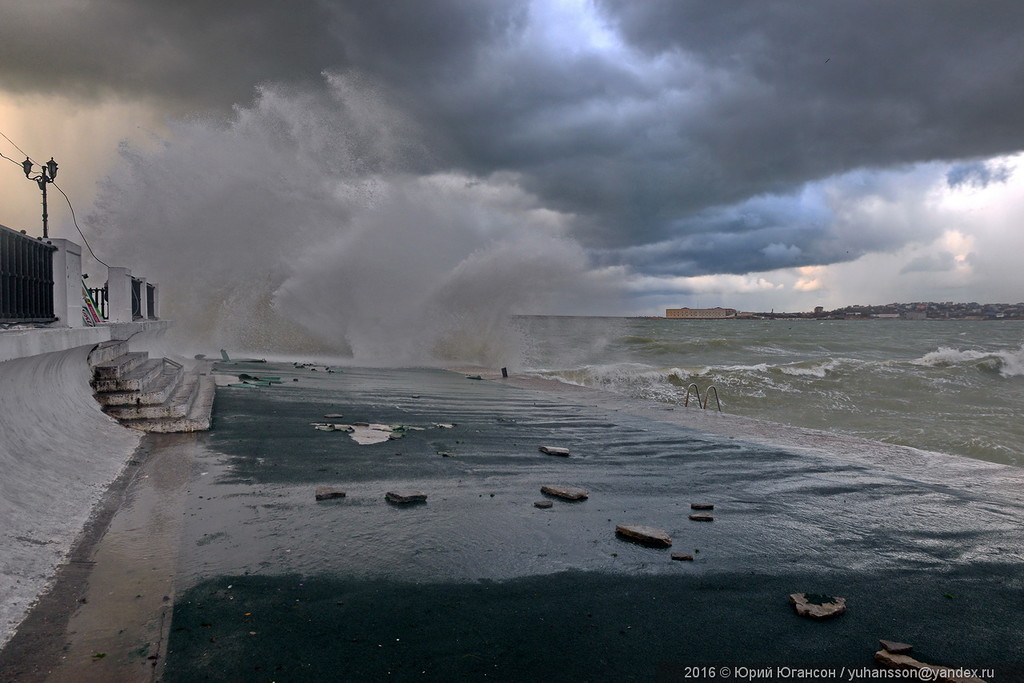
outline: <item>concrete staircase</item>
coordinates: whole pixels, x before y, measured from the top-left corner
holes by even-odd
[[[165,358],[151,359],[146,352],[129,352],[127,341],[102,342],[90,353],[89,361],[93,371],[92,386],[104,412],[116,419],[124,426],[146,432],[170,433],[204,431],[210,428],[215,386],[212,374],[203,372],[204,366],[200,365],[187,372],[181,364]]]

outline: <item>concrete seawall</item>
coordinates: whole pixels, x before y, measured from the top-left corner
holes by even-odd
[[[65,560],[74,542],[88,520],[93,507],[128,462],[139,443],[142,435],[124,428],[102,413],[90,386],[89,352],[95,344],[86,339],[86,344],[0,362],[0,520],[0,548],[4,548],[0,566],[0,647],[7,641],[39,594],[46,588],[58,565]]]

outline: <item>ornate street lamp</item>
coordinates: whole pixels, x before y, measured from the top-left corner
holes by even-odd
[[[58,163],[52,158],[45,165],[41,165],[39,175],[33,177],[32,174],[33,163],[28,157],[22,164],[26,177],[32,180],[36,181],[42,193],[42,216],[43,238],[48,238],[47,190],[46,189],[47,184],[53,183],[58,169]]]

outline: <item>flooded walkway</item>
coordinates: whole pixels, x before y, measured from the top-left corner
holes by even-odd
[[[913,643],[921,660],[962,667],[1019,659],[1024,633],[1015,608],[1024,599],[1021,470],[865,442],[832,438],[816,432],[789,433],[790,445],[772,445],[769,426],[636,403],[574,388],[529,386],[523,380],[481,381],[441,370],[345,370],[341,372],[255,364],[223,367],[225,371],[281,377],[270,386],[218,388],[213,430],[190,445],[187,492],[180,495],[179,518],[150,539],[178,552],[153,555],[155,583],[142,591],[127,583],[113,592],[147,595],[173,569],[173,621],[168,626],[164,680],[497,680],[672,680],[682,664],[833,663],[870,667],[880,638]],[[797,617],[787,597],[795,592],[843,596],[848,613],[825,623]],[[653,526],[672,536],[671,548],[654,548],[626,541],[614,532],[617,524]],[[343,430],[317,429],[324,423],[390,425],[396,438],[362,445]],[[540,493],[545,485],[575,486],[588,491],[586,500],[566,501]],[[384,495],[400,488],[426,493],[426,503],[394,505]],[[714,504],[711,522],[690,519],[693,504]],[[345,497],[316,501],[319,485],[345,491]],[[701,421],[716,425],[717,434],[684,426]],[[542,454],[540,446],[569,449],[569,456]],[[693,555],[693,561],[673,561],[672,552]],[[110,543],[127,530],[111,526]]]

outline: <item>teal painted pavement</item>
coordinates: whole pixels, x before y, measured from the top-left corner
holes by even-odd
[[[437,370],[346,370],[331,374],[283,365],[234,364],[222,370],[281,376],[281,385],[218,389],[213,430],[203,437],[189,496],[165,679],[169,681],[444,680],[681,680],[682,664],[841,664],[870,667],[880,638],[913,643],[917,657],[930,663],[969,666],[1021,660],[1024,634],[1018,614],[1024,598],[1020,567],[1024,510],[1017,491],[922,483],[902,472],[880,472],[861,464],[750,444],[616,411],[571,404],[565,396],[522,389]],[[849,612],[828,622],[797,617],[787,599],[794,591],[846,597]],[[361,446],[343,432],[315,430],[314,422],[382,424],[405,427],[399,439]],[[615,537],[618,522],[661,527],[674,538],[671,549],[651,549]],[[588,488],[590,499],[570,503],[540,494],[544,484],[566,484]],[[428,495],[427,503],[400,507],[384,501],[387,490],[418,489]],[[690,521],[690,503],[714,503],[712,523]],[[343,489],[346,497],[317,503],[313,491],[321,484]],[[568,447],[568,458],[538,453],[541,445]],[[671,552],[694,554],[693,562],[672,561]],[[550,510],[533,506],[544,498],[554,501]]]

